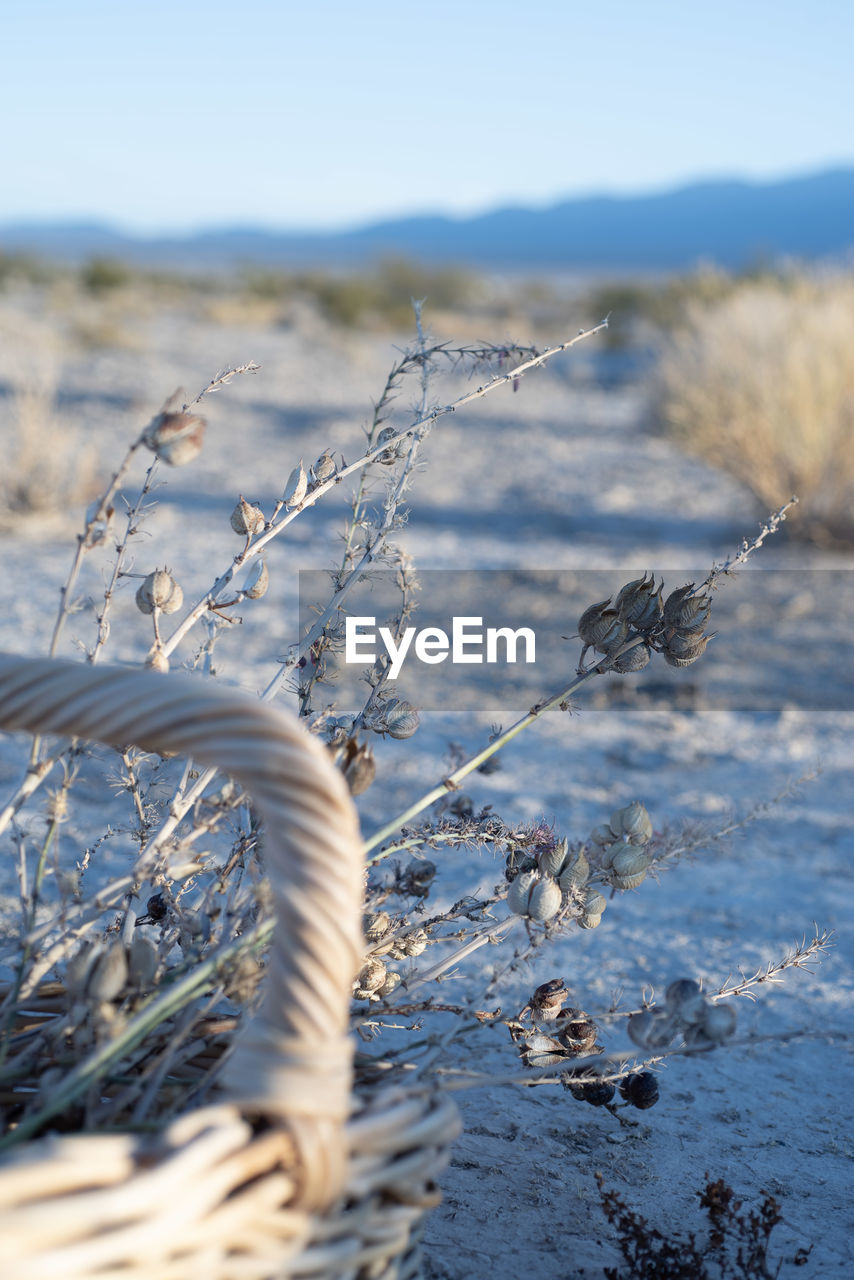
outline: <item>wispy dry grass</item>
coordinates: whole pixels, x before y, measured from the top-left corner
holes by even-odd
[[[683,445],[733,474],[751,489],[761,504],[773,506],[795,492],[801,501],[793,528],[820,542],[854,541],[854,279],[840,275],[811,279],[794,276],[746,283],[721,300],[688,305],[684,322],[667,340],[659,370],[657,409],[663,424]]]
[[[8,376],[6,395],[0,398],[0,436],[3,442],[4,464],[0,472],[0,529],[9,528],[28,516],[67,511],[92,497],[97,482],[95,448],[62,421],[56,399],[60,370],[60,353],[51,335],[42,334],[35,337],[27,358],[16,364]]]

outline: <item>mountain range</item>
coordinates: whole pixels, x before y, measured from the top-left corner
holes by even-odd
[[[854,167],[842,167],[776,181],[708,180],[653,194],[570,198],[545,208],[506,207],[472,217],[429,215],[401,218],[339,231],[277,231],[235,226],[206,230],[184,236],[141,237],[124,233],[108,225],[61,221],[0,223],[0,252],[29,252],[54,260],[79,261],[98,255],[150,265],[195,269],[254,263],[273,267],[365,265],[383,256],[396,255],[432,263],[456,263],[494,269],[669,270],[690,268],[701,261],[735,269],[784,257],[815,260],[849,258],[854,247]]]

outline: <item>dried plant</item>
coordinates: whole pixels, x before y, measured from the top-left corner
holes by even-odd
[[[824,932],[753,977],[704,992],[690,975],[667,988],[663,1003],[641,998],[637,1008],[588,1012],[559,978],[539,986],[519,1014],[504,1015],[497,1004],[502,983],[557,937],[598,927],[619,912],[610,902],[732,829],[669,833],[639,800],[603,816],[592,832],[566,832],[476,809],[459,788],[468,775],[494,766],[498,752],[550,712],[567,712],[572,698],[607,671],[631,677],[653,660],[681,668],[703,659],[716,591],[787,517],[787,502],[730,559],[711,567],[702,583],[665,582],[651,570],[588,606],[577,620],[580,650],[573,678],[555,676],[555,689],[467,758],[462,754],[401,812],[377,823],[366,839],[365,959],[354,986],[352,1023],[361,1045],[355,1064],[361,1085],[418,1071],[454,1089],[482,1082],[479,1072],[461,1070],[448,1060],[447,1046],[498,1020],[507,1028],[508,1069],[489,1082],[563,1087],[571,1099],[593,1105],[649,1108],[658,1097],[655,1069],[662,1059],[756,1040],[736,1036],[735,999],[820,956],[831,940]],[[263,874],[263,837],[248,799],[234,783],[188,761],[149,756],[133,747],[108,755],[110,801],[69,864],[63,831],[100,754],[80,742],[34,740],[19,783],[0,807],[0,826],[17,858],[20,919],[3,940],[0,960],[13,975],[0,994],[0,1090],[4,1119],[0,1147],[13,1145],[48,1128],[160,1124],[211,1090],[237,1021],[256,994],[271,926]],[[400,602],[388,625],[399,636],[415,605],[416,567],[393,543],[430,433],[448,415],[503,387],[517,387],[526,374],[603,329],[607,321],[544,351],[501,344],[452,347],[429,339],[416,304],[416,341],[396,360],[353,460],[346,462],[320,439],[314,462],[296,458],[269,510],[235,489],[230,520],[236,550],[227,563],[211,568],[210,585],[189,599],[180,564],[145,563],[140,534],[156,514],[153,497],[161,468],[190,465],[205,445],[204,398],[259,368],[252,361],[218,374],[193,400],[173,396],[134,438],[103,492],[89,507],[77,539],[49,647],[55,655],[78,607],[78,586],[85,561],[100,557],[104,584],[89,637],[80,643],[86,662],[101,662],[113,638],[115,593],[131,583],[145,650],[139,660],[165,674],[183,649],[186,664],[210,676],[218,644],[228,644],[239,610],[262,608],[271,572],[264,552],[306,511],[335,494],[348,493],[348,520],[326,601],[309,629],[275,660],[260,697],[291,693],[309,729],[324,740],[355,795],[369,791],[376,771],[371,735],[405,740],[419,730],[419,709],[398,695],[385,659],[374,662],[360,706],[326,704],[325,661],[339,645],[347,603],[357,583],[379,568],[395,570]],[[505,872],[491,891],[440,902],[440,855],[454,846],[490,848]],[[457,1001],[444,1000],[441,980],[483,946],[507,942],[484,990]],[[450,404],[432,398],[440,368],[466,369],[481,379]],[[635,1049],[605,1049],[601,1029],[626,1027]],[[417,387],[414,411],[404,418],[395,401],[407,379]],[[141,457],[144,474],[130,481]]]
[[[657,413],[681,443],[730,472],[750,488],[763,506],[773,505],[781,493],[797,492],[804,506],[793,528],[821,540],[852,540],[851,508],[854,491],[854,338],[854,284],[848,276],[811,279],[794,276],[745,283],[717,301],[689,305],[684,323],[667,339],[660,367]]]

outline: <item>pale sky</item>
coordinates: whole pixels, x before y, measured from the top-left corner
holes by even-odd
[[[854,7],[850,0],[714,0],[710,3],[650,0],[468,0],[262,0],[241,4],[208,0],[0,0],[0,219],[102,219],[128,231],[167,232],[237,224],[286,229],[348,226],[412,212],[474,213],[508,203],[537,206],[575,195],[656,190],[707,176],[776,177],[854,162],[854,113],[851,92]]]

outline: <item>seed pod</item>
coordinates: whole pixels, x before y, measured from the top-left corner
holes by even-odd
[[[662,652],[666,662],[673,667],[681,668],[689,666],[699,658],[705,650],[709,641],[717,633],[712,633],[706,636],[700,635],[691,639],[691,643],[687,644],[683,641],[678,641],[677,637],[671,637]],[[673,641],[677,641],[677,647],[681,648],[683,652],[675,652],[671,647]]]
[[[505,858],[505,878],[510,884],[521,872],[534,871],[538,869],[536,860],[532,856],[523,854],[516,848],[512,848]]]
[[[654,574],[650,573],[625,585],[618,594],[615,601],[615,607],[621,620],[640,632],[647,633],[657,626],[661,617],[661,595],[663,584],[656,590]]]
[[[157,970],[158,958],[157,946],[150,939],[138,933],[131,942],[129,950],[128,965],[130,982],[135,987],[141,990],[147,989],[150,985]]]
[[[376,460],[382,464],[388,466],[393,465],[399,456],[399,449],[400,441],[386,449],[380,454]],[[389,440],[393,439],[396,434],[394,427],[386,427],[381,430],[376,439],[374,448],[384,444]]]
[[[507,897],[508,905],[515,914],[527,916],[539,922],[544,922],[552,918],[560,908],[562,900],[561,888],[551,877],[543,876],[536,872],[529,871],[521,873],[511,884]]]
[[[171,466],[181,466],[194,460],[202,448],[206,426],[205,418],[188,413],[162,412],[155,417],[143,434],[142,443],[159,458]]]
[[[376,994],[386,981],[387,971],[385,963],[381,959],[371,958],[361,969],[354,983],[354,997],[361,1000],[374,998]]]
[[[116,942],[109,945],[98,958],[92,969],[86,988],[86,995],[88,999],[104,1002],[108,1002],[116,998],[124,987],[128,977],[128,966],[124,948]]]
[[[571,1056],[580,1056],[594,1052],[598,1030],[596,1023],[581,1010],[577,1009],[564,1010],[564,1015],[558,1018],[558,1035],[561,1042]]]
[[[241,494],[238,502],[231,514],[230,523],[235,532],[242,535],[251,536],[263,530],[265,522],[264,514],[260,507],[249,504]]]
[[[606,908],[607,904],[606,898],[596,890],[590,889],[585,897],[584,904],[584,910],[586,914],[601,915]]]
[[[591,842],[596,845],[602,847],[608,846],[620,833],[620,831],[613,832],[608,824],[601,824],[593,829],[591,833]]]
[[[290,508],[297,507],[303,500],[306,494],[308,483],[307,476],[301,459],[298,467],[291,472],[283,493],[283,503]]]
[[[408,958],[412,958],[422,954],[428,944],[428,936],[425,930],[419,929],[407,934],[402,938],[402,947],[404,955]]]
[[[534,1032],[525,1037],[523,1044],[522,1053],[524,1064],[532,1068],[540,1068],[563,1061],[566,1056],[560,1043],[552,1037],[541,1032]]]
[[[594,1080],[574,1081],[571,1073],[567,1073],[560,1078],[576,1100],[584,1101],[591,1105],[598,1106],[608,1105],[613,1099],[616,1091],[614,1083]],[[584,1075],[595,1074],[595,1068],[590,1067],[585,1070]],[[602,1068],[603,1072],[608,1068]]]
[[[720,1002],[707,1004],[701,1027],[704,1034],[708,1040],[715,1044],[719,1044],[730,1038],[735,1032],[737,1018],[735,1010],[731,1005]]]
[[[391,737],[397,739],[407,739],[413,735],[419,727],[420,721],[419,711],[407,701],[398,701],[390,705],[385,718],[386,728]]]
[[[146,913],[152,922],[159,922],[163,920],[168,913],[168,905],[162,894],[158,893],[153,895],[147,900],[146,907]]]
[[[536,1022],[553,1022],[557,1017],[567,995],[567,990],[562,979],[557,978],[540,985],[534,992],[530,1002],[532,1017]]]
[[[537,860],[540,871],[557,879],[566,862],[568,853],[568,840],[564,837],[552,848],[542,850],[537,856]]]
[[[694,658],[704,651],[706,645],[715,633],[704,635],[700,633],[678,631],[671,634],[666,641],[666,650],[671,656]]]
[[[82,998],[85,994],[93,967],[103,952],[103,944],[97,942],[95,945],[85,944],[71,956],[66,966],[65,979],[65,985],[69,993],[75,998]]]
[[[243,594],[250,599],[259,599],[266,594],[269,584],[269,573],[264,559],[258,558],[247,574],[242,589]]]
[[[348,762],[343,771],[351,795],[356,796],[362,794],[370,787],[376,776],[376,763],[373,751],[368,744],[360,744],[351,754]]]
[[[645,1070],[634,1072],[620,1082],[620,1093],[625,1100],[638,1109],[642,1110],[649,1109],[659,1100],[659,1088],[657,1078],[651,1071]]]
[[[382,998],[387,998],[401,982],[401,974],[395,971],[388,971],[385,979],[377,994]]]
[[[614,859],[618,854],[633,850],[634,846],[630,845],[627,841],[620,839],[611,843],[602,853],[599,864],[603,870],[607,870],[611,868]]]
[[[667,1047],[675,1037],[678,1027],[676,1019],[665,1009],[651,1009],[632,1014],[628,1020],[627,1031],[630,1039],[639,1046],[646,1049],[657,1049]]]
[[[664,625],[669,628],[700,630],[704,627],[710,615],[711,599],[703,593],[691,597],[694,586],[693,582],[671,592],[664,604],[663,611]]]
[[[689,979],[678,979],[669,984],[665,993],[665,1000],[668,1011],[679,1017],[681,1021],[688,1024],[701,1023],[704,1019],[707,1007],[707,1003],[701,992],[699,984],[695,980]]]
[[[336,472],[337,468],[330,450],[327,448],[321,456],[316,461],[311,469],[315,483],[320,484],[330,479]]]
[[[366,940],[373,942],[383,937],[388,931],[391,925],[391,916],[385,911],[380,911],[376,913],[369,913],[364,915],[362,921],[363,932]]]
[[[615,887],[622,890],[632,889],[640,885],[645,878],[653,858],[635,846],[625,846],[611,861],[611,870]]]
[[[157,570],[148,575],[136,592],[136,605],[143,614],[152,614],[156,609],[165,614],[171,614],[181,607],[183,600],[183,591],[177,582],[167,570]]]
[[[584,644],[585,648],[592,647],[597,651],[607,654],[620,647],[628,633],[628,626],[619,619],[616,609],[610,608],[607,600],[590,606],[581,616],[578,622],[578,633]]]
[[[577,851],[572,861],[566,862],[560,873],[558,880],[561,890],[567,894],[572,888],[579,888],[586,882],[589,876],[589,864],[583,847]]]
[[[651,659],[651,650],[647,643],[637,645],[616,657],[610,669],[619,674],[632,674],[644,669]],[[626,639],[633,639],[630,634]]]
[[[620,820],[622,832],[630,843],[639,845],[646,844],[653,834],[653,825],[647,810],[641,802],[636,801],[623,808],[620,812]]]
[[[600,925],[602,917],[602,913],[584,913],[579,917],[577,922],[579,926],[584,929],[594,929]]]

